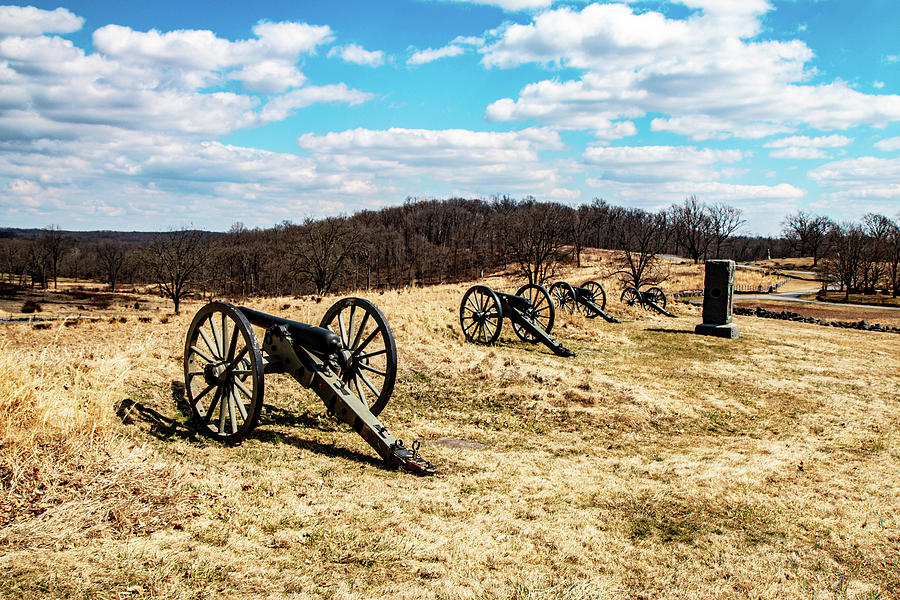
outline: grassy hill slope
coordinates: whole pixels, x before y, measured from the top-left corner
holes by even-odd
[[[738,316],[742,337],[733,341],[694,336],[700,309],[677,304],[675,320],[610,303],[608,310],[631,322],[617,324],[559,315],[553,334],[579,355],[568,360],[517,340],[508,324],[493,348],[464,343],[458,322],[459,302],[467,285],[453,285],[370,294],[394,329],[400,358],[398,384],[381,420],[407,442],[420,438],[424,455],[440,468],[437,477],[422,478],[382,468],[373,451],[349,429],[330,420],[317,397],[283,377],[266,378],[266,405],[258,429],[241,447],[224,447],[197,437],[186,420],[180,362],[183,340],[197,303],[177,317],[84,322],[71,326],[6,325],[0,343],[0,570],[0,597],[193,598],[201,597],[386,598],[891,598],[900,595],[900,336]],[[335,298],[285,298],[251,302],[252,307],[315,324]],[[599,273],[587,268],[568,277],[574,284]],[[512,292],[514,282],[492,277],[488,284]],[[127,398],[125,417],[114,411]]]

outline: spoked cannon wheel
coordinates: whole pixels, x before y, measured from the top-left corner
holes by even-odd
[[[661,308],[666,309],[667,300],[666,296],[662,289],[658,287],[652,287],[647,290],[646,294],[649,300],[650,300],[654,303]]]
[[[397,357],[395,341],[391,330],[382,312],[368,300],[350,297],[339,300],[327,310],[319,327],[328,328],[340,336],[341,346],[337,359],[338,377],[368,406],[371,413],[377,416],[385,407],[392,393],[396,379]]]
[[[601,284],[592,280],[590,280],[583,283],[581,287],[588,290],[590,294],[589,299],[602,310],[605,310],[606,304],[606,293]],[[594,318],[599,315],[592,310],[584,307],[586,310],[585,315],[590,318]]]
[[[577,308],[577,305],[574,288],[567,282],[560,281],[553,284],[550,288],[550,294],[561,311],[567,314],[573,314]]]
[[[536,284],[526,284],[517,290],[516,295],[527,299],[531,306],[525,313],[540,325],[548,334],[552,330],[555,318],[555,309],[550,294],[543,286]],[[514,322],[512,326],[517,336],[524,341],[534,343],[539,340]]]
[[[630,306],[634,306],[636,304],[642,304],[640,292],[633,286],[629,286],[624,289],[620,298],[622,302]]]
[[[195,316],[188,331],[184,354],[185,394],[200,432],[221,442],[237,443],[243,440],[256,425],[261,411],[264,390],[263,361],[252,327],[243,314],[230,304],[222,302],[212,302],[201,308]]]
[[[476,285],[469,289],[463,297],[460,308],[460,322],[466,340],[470,342],[489,345],[495,342],[500,334],[502,323],[502,309],[498,297],[489,287],[482,285]]]

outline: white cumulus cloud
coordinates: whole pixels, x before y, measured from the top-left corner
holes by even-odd
[[[465,52],[464,48],[458,45],[452,44],[450,45],[435,49],[430,48],[428,49],[417,51],[407,60],[407,64],[412,65],[417,65],[426,64],[444,58],[461,55]]]
[[[354,44],[347,44],[349,45],[335,47],[330,50],[328,54],[329,57],[336,56],[347,62],[374,67],[381,66],[384,62],[384,55],[383,51],[369,51],[358,45]]]
[[[553,0],[451,0],[455,2],[495,6],[509,12],[517,12],[527,10],[532,10],[546,8],[552,4]]]
[[[679,181],[705,181],[719,179],[721,175],[714,166],[720,163],[733,163],[738,161],[744,156],[740,150],[722,150],[704,149],[687,146],[633,146],[627,147],[589,146],[584,153],[584,160],[591,172],[600,170],[603,179],[620,182]]]
[[[829,154],[822,149],[829,148],[839,148],[849,145],[853,140],[847,136],[836,135],[814,137],[804,136],[794,136],[782,138],[765,143],[763,147],[774,149],[768,154],[774,158],[801,159],[813,159],[828,158]]]
[[[344,83],[321,86],[309,86],[288,92],[270,101],[262,110],[260,114],[261,120],[267,122],[283,120],[291,115],[298,109],[303,108],[319,103],[340,102],[355,105],[368,101],[372,98],[372,94],[350,88]]]
[[[70,33],[81,29],[84,19],[63,8],[58,8],[52,11],[48,11],[31,6],[0,6],[0,36],[36,36],[48,33]]]
[[[652,130],[675,132],[698,140],[734,137],[758,138],[811,126],[828,132],[861,125],[882,126],[900,119],[900,96],[863,94],[840,80],[815,84],[808,82],[814,71],[808,66],[814,53],[803,41],[751,41],[761,30],[761,18],[771,7],[766,1],[720,2],[713,0],[682,0],[699,11],[685,19],[671,19],[656,11],[639,12],[625,4],[591,4],[579,10],[566,7],[541,12],[529,23],[508,25],[498,31],[495,40],[482,49],[484,66],[507,69],[532,62],[550,68],[579,69],[583,74],[575,79],[549,79],[524,86],[517,98],[501,98],[487,107],[486,117],[495,121],[533,120],[553,127],[593,129],[590,123],[602,119],[612,122],[633,119],[656,113],[663,115],[652,119]]]
[[[887,138],[879,141],[874,144],[877,149],[887,152],[898,150],[900,150],[900,137],[894,137],[890,138]]]
[[[549,196],[554,189],[558,195],[564,179],[556,169],[544,163],[540,155],[541,150],[556,150],[564,147],[559,135],[551,130],[535,128],[514,132],[483,132],[460,129],[435,130],[396,128],[377,130],[359,128],[340,132],[333,132],[322,135],[309,133],[299,137],[298,144],[314,156],[354,174],[367,174],[384,185],[398,186],[398,182],[436,182],[449,193],[467,192],[482,196],[497,193],[517,193]],[[418,189],[436,189],[431,185]]]

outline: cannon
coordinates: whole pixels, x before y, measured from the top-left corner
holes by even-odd
[[[475,285],[464,294],[460,308],[460,322],[466,341],[488,345],[492,344],[498,339],[504,318],[510,320],[515,333],[521,340],[532,343],[541,342],[559,356],[575,356],[575,353],[565,347],[549,335],[555,319],[555,309],[550,295],[544,287],[536,284],[525,284],[514,295],[495,291],[484,285]]]
[[[612,323],[621,323],[619,320],[605,311],[606,303],[606,292],[600,283],[591,280],[585,282],[579,286],[575,286],[563,281],[556,282],[551,286],[549,291],[556,305],[565,313],[572,314],[577,310],[589,318],[595,318],[599,316]]]
[[[264,393],[264,374],[287,374],[320,396],[328,411],[359,434],[389,466],[401,466],[415,474],[433,474],[436,468],[418,455],[418,441],[408,449],[402,441],[390,434],[377,418],[391,396],[396,379],[397,357],[393,334],[382,312],[369,301],[361,298],[342,298],[328,309],[318,327],[223,302],[212,302],[199,309],[190,326],[185,343],[184,360],[185,393],[200,433],[227,444],[238,444],[254,429],[260,416]],[[264,330],[262,348],[258,344],[253,325]]]
[[[666,310],[667,298],[665,294],[661,288],[655,286],[649,288],[645,291],[640,291],[636,286],[627,286],[623,291],[620,298],[622,302],[630,306],[638,304],[645,310],[653,309],[666,316],[674,317],[676,316]]]

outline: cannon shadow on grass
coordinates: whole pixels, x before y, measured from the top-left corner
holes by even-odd
[[[663,333],[686,334],[695,334],[694,330],[690,329],[682,329],[660,328],[649,328],[645,330],[651,332]]]
[[[299,449],[305,450],[328,457],[346,459],[354,462],[384,469],[390,469],[376,456],[362,453],[330,443],[326,444],[302,437],[293,433],[288,433],[258,428],[248,437],[267,443],[280,444],[286,444]]]
[[[497,341],[490,345],[484,345],[483,348],[505,348],[535,351],[551,356],[555,356],[555,354],[538,342],[532,343],[511,339],[507,339],[499,338]]]
[[[385,468],[384,463],[377,457],[355,451],[329,443],[324,444],[293,433],[294,430],[307,429],[316,429],[323,432],[350,432],[350,429],[324,413],[317,413],[307,410],[297,413],[277,407],[264,405],[258,427],[248,436],[263,442],[285,444],[326,456],[346,459],[379,467]],[[275,426],[292,430],[291,432],[275,431],[266,426]]]
[[[266,425],[289,428],[299,428],[316,429],[326,432],[341,432],[341,426],[324,414],[317,414],[307,411],[297,414],[276,407],[264,406],[260,421],[261,428],[255,429],[248,437],[264,443],[285,444],[325,456],[345,459],[382,468],[386,468],[383,462],[377,457],[329,444],[323,444],[295,434],[265,428]],[[172,399],[180,415],[186,415],[184,419],[167,417],[155,409],[125,397],[116,408],[116,414],[125,425],[134,424],[160,440],[167,441],[174,439],[196,442],[202,439],[192,422],[190,407],[186,399],[184,383],[176,380],[171,383]]]
[[[196,441],[200,438],[190,422],[191,411],[185,395],[184,383],[173,379],[171,383],[171,398],[179,414],[183,416],[187,415],[187,420],[167,417],[155,409],[129,398],[123,398],[116,408],[116,414],[124,424],[136,424],[158,439],[165,441],[174,438],[183,440]]]

